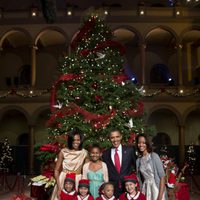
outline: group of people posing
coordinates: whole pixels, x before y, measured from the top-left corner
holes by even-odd
[[[59,154],[56,163],[54,174],[56,180],[56,184],[52,193],[51,200],[90,200],[94,199],[101,200],[113,200],[117,199],[122,200],[167,200],[167,195],[165,185],[165,174],[162,162],[157,154],[152,151],[151,143],[145,134],[139,134],[136,138],[136,147],[130,146],[122,145],[122,135],[119,130],[113,129],[109,134],[109,139],[112,145],[112,147],[102,151],[99,145],[93,144],[89,151],[89,152],[82,147],[83,143],[83,135],[75,130],[68,134],[67,147],[62,149]],[[135,147],[139,155],[136,156]]]

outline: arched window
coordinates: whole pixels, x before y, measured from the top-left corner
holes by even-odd
[[[162,145],[160,146],[165,145],[171,145],[171,140],[170,136],[166,133],[162,132],[160,132],[154,137],[153,137],[152,141],[155,146],[157,146]]]
[[[150,74],[150,82],[153,83],[171,83],[173,86],[173,80],[171,76],[167,66],[163,64],[155,64],[152,68]]]
[[[195,85],[199,85],[200,83],[200,67],[199,67],[195,69],[194,74],[195,74],[194,77],[194,83]]]
[[[18,145],[28,145],[29,141],[29,134],[27,133],[22,133],[22,134],[18,136],[18,140],[17,143],[18,141]]]
[[[18,74],[19,72],[19,83],[20,85],[24,85],[25,86],[30,85],[31,79],[31,66],[27,64],[22,66],[21,65],[21,69],[20,67]]]

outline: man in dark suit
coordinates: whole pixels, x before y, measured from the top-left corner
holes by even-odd
[[[116,198],[120,197],[119,196],[123,191],[123,180],[124,176],[130,175],[135,167],[136,160],[135,151],[133,147],[126,146],[121,144],[122,138],[122,136],[119,130],[115,129],[113,129],[110,133],[109,138],[112,144],[112,147],[103,152],[103,160],[107,165],[108,169],[109,181],[113,183],[114,184],[115,194]]]

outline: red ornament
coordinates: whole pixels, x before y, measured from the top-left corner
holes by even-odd
[[[72,85],[70,85],[66,87],[70,90],[74,90],[75,87]]]
[[[93,89],[97,89],[98,88],[98,84],[99,83],[95,82],[91,85]]]
[[[81,100],[80,96],[77,96],[76,95],[75,100],[79,102]]]
[[[95,95],[95,99],[97,103],[100,103],[102,101],[102,97],[98,95]]]
[[[93,124],[93,127],[96,129],[98,129],[102,127],[102,124],[99,122],[97,122]]]
[[[122,67],[119,71],[123,73],[125,73],[124,67],[123,69]]]
[[[80,54],[83,56],[87,56],[90,52],[90,50],[88,49],[84,49],[80,51]]]
[[[57,123],[57,128],[61,128],[62,127],[62,123]]]

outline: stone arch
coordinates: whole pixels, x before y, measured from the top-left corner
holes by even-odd
[[[159,64],[163,64],[167,66],[174,79],[175,82],[177,82],[177,53],[176,47],[178,39],[176,32],[169,27],[167,26],[159,25],[161,26],[156,26],[152,27],[145,32],[144,35],[146,47],[145,56],[145,68],[146,82],[150,84],[150,74],[151,66],[152,66],[159,63]]]
[[[139,39],[138,44],[143,44],[144,42],[144,37],[143,39],[142,35],[138,30],[131,26],[127,25],[121,25],[123,26],[119,26],[112,28],[112,30],[113,32],[118,29],[123,29],[128,30],[134,33],[138,38]]]
[[[16,110],[20,112],[26,117],[28,125],[29,124],[31,123],[31,118],[28,112],[23,108],[19,106],[17,106],[11,105],[13,106],[8,106],[4,107],[1,109],[0,110],[0,121],[1,119],[4,114],[5,113],[10,110]]]
[[[156,111],[161,109],[165,109],[169,110],[173,113],[174,113],[178,120],[179,125],[182,125],[183,123],[182,117],[180,113],[173,107],[165,104],[159,104],[161,105],[157,105],[151,108],[148,112],[148,114],[146,120],[147,118],[147,122],[152,113]]]
[[[179,127],[181,122],[181,118],[179,114],[176,110],[176,109],[170,106],[164,105],[158,105],[160,106],[156,106],[150,110],[150,112],[148,116],[148,119],[147,124],[155,126],[155,128],[158,135],[159,132],[167,134],[171,139],[172,145],[178,145],[179,143]]]
[[[144,42],[143,38],[141,34],[138,30],[131,26],[127,25],[123,25],[121,26],[117,26],[113,28],[112,29],[113,33],[115,37],[114,39],[118,41],[124,45],[126,50],[124,57],[124,67],[126,75],[131,79],[134,83],[141,82],[141,76],[142,78],[141,71],[141,66],[140,68],[141,62],[141,46]]]
[[[157,28],[163,29],[164,30],[172,34],[176,40],[176,44],[177,42],[178,44],[179,38],[176,32],[171,28],[167,26],[161,25],[156,25],[158,26],[154,26],[149,29],[145,32],[144,33],[145,43],[146,41],[146,37],[147,39],[148,33],[149,35],[151,31],[156,29]]]
[[[194,105],[187,109],[184,114],[184,129],[185,141],[186,145],[190,145],[192,143],[199,145],[199,141],[200,131],[199,133],[200,127],[199,123],[200,117],[200,105]]]
[[[186,28],[181,32],[179,37],[181,42],[182,42],[183,39],[185,34],[186,33],[190,31],[191,31],[195,30],[200,31],[200,26],[196,26],[194,25],[195,26],[190,26]]]
[[[17,32],[21,32],[24,33],[25,37],[26,35],[28,39],[29,39],[30,43],[31,44],[33,40],[33,39],[29,32],[26,30],[22,28],[16,27],[17,28],[13,28],[5,32],[3,35],[0,39],[0,48],[2,48],[2,45],[4,41],[9,35]]]
[[[68,41],[69,43],[69,37],[68,36],[63,29],[60,28],[55,26],[49,26],[51,27],[47,27],[41,30],[35,38],[34,41],[34,45],[37,46],[37,43],[40,37],[44,34],[50,30],[59,32],[61,34],[65,37],[66,41],[66,46]]]
[[[196,104],[198,105],[194,105],[190,107],[184,112],[183,117],[183,122],[185,123],[188,116],[192,111],[196,111],[194,110],[200,109],[200,104]]]
[[[18,145],[19,140],[18,140],[20,135],[23,133],[28,133],[29,131],[29,126],[30,119],[29,115],[24,109],[17,106],[8,106],[0,110],[0,124],[1,134],[1,138],[6,137],[10,140],[12,145]]]
[[[200,74],[198,73],[200,70],[199,52],[200,48],[200,43],[199,45],[200,37],[200,26],[190,26],[186,28],[181,32],[180,37],[182,46],[183,62],[182,66],[184,69],[184,71],[189,71],[186,73],[184,73],[185,83],[189,84],[189,85],[193,84],[198,85],[200,80]]]

